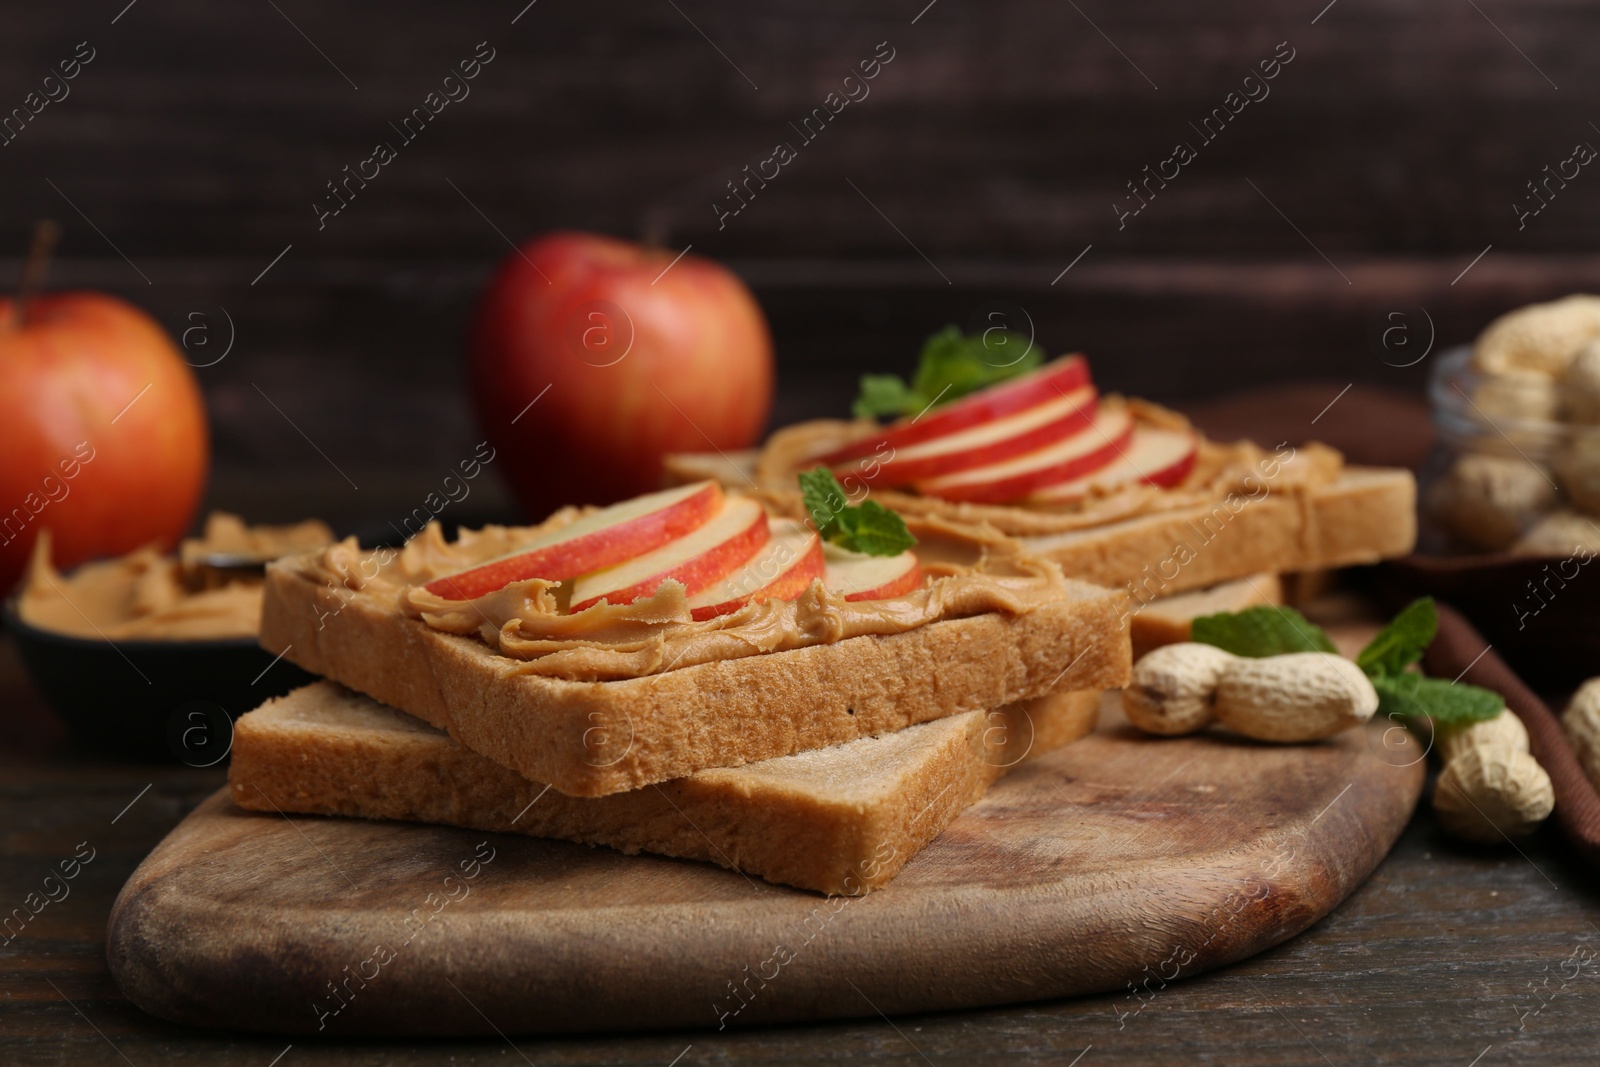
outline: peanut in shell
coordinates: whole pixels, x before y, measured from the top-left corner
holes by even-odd
[[[1254,739],[1279,742],[1305,742],[1329,737],[1367,721],[1377,709],[1378,696],[1370,681],[1356,664],[1332,653],[1312,652],[1287,654],[1256,659],[1238,658],[1222,673],[1214,709],[1217,720],[1234,731]]]

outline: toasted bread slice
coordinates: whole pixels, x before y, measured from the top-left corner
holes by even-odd
[[[295,691],[241,717],[237,722],[229,777],[233,801],[246,809],[430,822],[605,845],[633,854],[642,851],[714,863],[773,881],[830,894],[858,894],[881,887],[1012,765],[1088,734],[1096,723],[1100,692],[1065,692],[987,712],[971,711],[888,734],[728,769],[715,769],[638,790],[596,798],[571,798],[483,758],[423,722],[331,683],[321,682]]]
[[[1131,636],[1135,660],[1159,646],[1190,640],[1191,623],[1198,617],[1225,612],[1236,612],[1259,605],[1278,605],[1284,602],[1283,582],[1275,573],[1261,573],[1207,588],[1155,599],[1135,609],[1132,617]]]
[[[314,578],[309,557],[293,557],[268,568],[260,636],[264,647],[303,667],[448,730],[462,744],[529,778],[574,796],[603,796],[677,778],[711,767],[731,767],[880,734],[962,712],[981,711],[1059,691],[1112,688],[1126,683],[1131,663],[1125,594],[1070,580],[1033,610],[947,618],[886,635],[862,635],[796,649],[705,662],[638,677],[607,681],[577,681],[531,673],[524,662],[499,654],[476,637],[441,632],[370,595]]]

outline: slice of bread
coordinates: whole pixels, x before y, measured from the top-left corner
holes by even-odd
[[[1095,726],[1101,693],[1064,692],[994,710],[963,713],[889,734],[727,769],[715,769],[634,791],[596,798],[571,798],[483,758],[418,720],[332,683],[322,682],[295,691],[241,717],[236,724],[229,778],[233,801],[245,809],[429,822],[552,838],[712,862],[772,881],[830,894],[859,894],[882,886],[1012,765],[1086,735]]]
[[[1276,574],[1261,573],[1207,588],[1155,599],[1136,609],[1131,618],[1131,636],[1135,660],[1156,647],[1189,640],[1193,620],[1202,616],[1225,612],[1237,612],[1253,606],[1283,604],[1283,583]]]
[[[268,568],[260,636],[263,646],[306,669],[346,685],[444,729],[466,746],[529,778],[574,796],[603,796],[677,778],[711,767],[731,767],[894,731],[961,712],[982,711],[1057,691],[1114,688],[1126,683],[1131,662],[1125,594],[1075,581],[1031,611],[949,618],[885,636],[866,635],[791,650],[713,661],[616,681],[575,681],[526,673],[524,662],[499,654],[476,638],[440,632],[359,590],[333,586],[302,569],[310,557],[291,557]]]

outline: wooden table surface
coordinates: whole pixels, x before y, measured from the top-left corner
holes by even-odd
[[[58,726],[22,678],[9,642],[0,640],[0,910],[17,908],[62,859],[93,853],[61,900],[47,904],[17,936],[0,945],[0,1064],[230,1064],[291,1067],[314,1063],[590,1064],[819,1063],[825,1062],[924,1063],[1006,1062],[1072,1064],[1474,1064],[1594,1062],[1600,1031],[1600,915],[1592,874],[1568,858],[1557,834],[1548,828],[1517,851],[1472,852],[1444,840],[1425,804],[1377,873],[1327,918],[1284,946],[1224,970],[1147,992],[824,1025],[580,1038],[376,1043],[257,1037],[186,1029],[145,1016],[119,995],[104,964],[105,923],[112,898],[141,859],[180,819],[223,781],[222,771],[118,765],[63,750]]]

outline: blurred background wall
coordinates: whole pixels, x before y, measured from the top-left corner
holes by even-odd
[[[1183,406],[1247,386],[1295,380],[1421,392],[1431,351],[1468,340],[1494,315],[1529,300],[1600,287],[1600,173],[1548,181],[1582,142],[1600,146],[1594,55],[1600,8],[1573,0],[1366,0],[1115,4],[1100,0],[918,0],[870,4],[680,0],[313,4],[300,0],[101,0],[67,5],[11,5],[0,41],[0,112],[19,106],[61,62],[92,54],[57,100],[6,127],[0,151],[0,252],[14,281],[33,221],[53,216],[65,229],[51,284],[107,289],[143,305],[186,341],[211,405],[216,460],[211,501],[267,519],[322,513],[339,524],[405,509],[478,440],[458,361],[475,294],[513,240],[567,226],[643,238],[729,262],[752,285],[771,319],[780,365],[775,423],[844,412],[861,371],[907,371],[922,337],[949,321],[971,326],[996,309],[1030,324],[1047,351],[1086,350],[1103,385]],[[402,123],[463,59],[491,55],[469,87],[408,140]],[[864,61],[893,55],[811,141],[802,122]],[[796,154],[733,215],[729,189],[782,141]],[[329,193],[382,140],[399,147],[373,180]],[[509,498],[485,486],[473,514],[505,514]],[[361,486],[354,493],[317,448]]]

